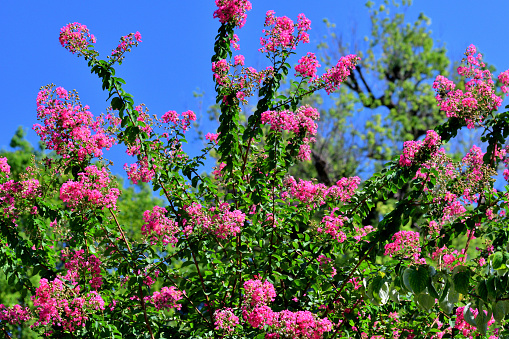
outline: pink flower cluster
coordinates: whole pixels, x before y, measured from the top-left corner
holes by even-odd
[[[265,24],[266,27],[273,26],[262,32],[266,35],[260,38],[261,47],[258,51],[265,52],[275,52],[278,50],[286,50],[295,49],[299,41],[305,43],[309,43],[309,35],[307,32],[310,28],[311,21],[306,18],[304,14],[298,14],[298,23],[296,24],[289,18],[285,16],[276,18],[274,10],[270,10],[266,13]],[[297,36],[294,36],[295,28],[297,28]]]
[[[74,332],[77,326],[84,326],[88,318],[88,314],[94,311],[100,311],[104,310],[104,302],[102,298],[96,291],[92,291],[83,296],[80,295],[80,287],[78,286],[71,290],[65,286],[63,282],[57,278],[51,282],[44,278],[40,280],[40,285],[36,290],[36,295],[31,297],[37,313],[39,314],[39,319],[31,326],[34,327],[45,325],[61,326],[67,331]]]
[[[361,241],[363,237],[376,230],[375,229],[373,226],[369,225],[365,226],[360,228],[355,226],[354,228],[355,232],[355,234],[353,237],[356,241],[357,243]],[[364,240],[367,242],[370,242],[366,240]]]
[[[235,328],[239,323],[239,318],[234,314],[233,309],[229,308],[223,308],[214,312],[214,325],[216,326],[215,330],[223,330],[229,332],[234,332]]]
[[[124,56],[123,56],[125,52],[130,50],[132,47],[136,47],[140,42],[142,42],[141,38],[141,34],[138,32],[134,33],[129,33],[128,35],[121,37],[120,43],[119,44],[111,53],[111,58],[120,61],[122,60]]]
[[[298,183],[291,175],[285,181],[285,186],[288,192],[283,192],[283,198],[289,195],[299,200],[304,204],[313,207],[324,205],[326,199],[334,199],[343,202],[349,201],[360,183],[360,177],[341,178],[336,184],[329,187],[323,184],[314,184],[313,182],[300,179]]]
[[[317,233],[325,233],[331,235],[333,239],[337,240],[338,242],[343,243],[347,238],[345,233],[341,230],[344,226],[344,222],[348,220],[345,216],[342,215],[336,216],[335,213],[338,208],[333,208],[330,215],[327,215],[322,218],[322,222],[317,229]]]
[[[507,96],[509,93],[509,70],[507,70],[499,74],[498,79],[502,84],[503,84],[501,88],[502,92],[506,94]]]
[[[68,254],[63,254],[62,257],[65,263],[64,265],[67,270],[66,275],[60,278],[68,281],[73,285],[77,284],[80,280],[85,278],[85,274],[89,273],[91,278],[88,282],[93,290],[99,290],[103,283],[100,266],[102,262],[94,255],[90,255],[86,260],[83,256],[85,250],[77,250],[72,256]]]
[[[74,54],[74,53],[78,52],[78,56],[83,55],[87,58],[90,53],[91,52],[87,49],[88,45],[96,42],[96,38],[91,34],[86,26],[76,22],[75,23],[71,23],[61,28],[60,33],[59,40],[62,46],[63,47]]]
[[[8,323],[12,325],[17,325],[22,323],[31,319],[31,313],[28,307],[23,308],[21,305],[16,304],[9,308],[2,304],[0,304],[0,320]]]
[[[8,162],[8,159],[5,157],[0,157],[0,171],[1,173],[5,173],[7,179],[9,177],[10,171],[10,167],[7,162]]]
[[[282,112],[272,111],[267,111],[261,114],[261,122],[264,124],[270,124],[271,129],[279,132],[286,131],[290,131],[296,134],[303,132],[314,136],[317,132],[317,125],[314,121],[318,119],[320,115],[317,109],[313,108],[309,105],[305,105],[298,108],[295,113],[288,110],[280,111]]]
[[[328,94],[333,92],[338,89],[343,81],[350,75],[352,71],[360,60],[360,58],[356,55],[346,55],[348,56],[341,57],[337,64],[330,69],[323,75],[319,78],[314,81],[319,84],[319,86],[323,86]]]
[[[239,38],[237,34],[233,34],[233,36],[230,42],[231,47],[235,50],[240,50],[240,47],[238,43],[239,42]]]
[[[120,190],[111,187],[112,183],[105,168],[99,170],[96,166],[92,165],[85,168],[85,172],[78,173],[79,181],[74,181],[70,180],[62,185],[60,189],[60,199],[68,204],[74,211],[75,209],[82,210],[88,208],[109,208],[116,209],[116,202],[120,194]]]
[[[151,298],[151,302],[153,303],[156,310],[175,308],[180,311],[181,307],[181,304],[177,304],[177,301],[182,299],[185,291],[180,291],[171,285],[170,287],[162,287],[160,292],[154,292]]]
[[[494,84],[491,73],[482,61],[482,54],[475,55],[476,51],[475,46],[470,45],[466,52],[466,66],[459,66],[457,69],[458,74],[464,77],[471,78],[465,85],[465,93],[460,89],[454,90],[455,86],[451,81],[441,75],[437,76],[433,86],[437,91],[437,105],[446,113],[447,117],[457,117],[465,120],[469,129],[473,128],[484,119],[483,112],[489,112],[497,109],[502,104],[502,99],[495,94]],[[506,77],[501,73],[502,79]]]
[[[249,280],[244,283],[245,295],[244,304],[242,308],[243,317],[253,328],[261,328],[268,327],[266,338],[305,338],[318,339],[322,338],[323,334],[332,330],[332,323],[326,318],[322,319],[318,319],[316,315],[308,311],[301,311],[293,312],[286,310],[279,312],[274,312],[267,304],[273,301],[276,296],[275,290],[272,284],[267,281],[263,282],[258,278],[253,280]]]
[[[296,72],[296,77],[299,73],[301,77],[308,77],[312,80],[316,78],[317,68],[321,66],[318,62],[318,61],[315,54],[308,51],[307,55],[299,59],[298,64],[295,68]]]
[[[435,260],[439,263],[441,267],[445,267],[452,271],[455,267],[461,265],[466,261],[466,257],[464,254],[464,248],[460,253],[456,250],[452,251],[445,246],[438,249],[432,254],[431,259]]]
[[[228,203],[221,203],[218,208],[214,207],[211,208],[207,211],[202,209],[201,204],[194,202],[191,205],[184,208],[189,215],[190,219],[186,221],[186,225],[184,229],[184,234],[190,234],[196,230],[201,230],[207,233],[211,233],[221,239],[225,239],[231,236],[235,236],[240,232],[245,220],[245,214],[238,210],[230,211],[230,207]]]
[[[210,141],[212,143],[216,144],[218,143],[217,138],[218,140],[218,134],[212,133],[207,133],[205,137],[205,139]]]
[[[172,244],[176,244],[178,240],[175,235],[179,233],[178,224],[174,221],[166,217],[167,210],[164,208],[155,205],[152,211],[148,210],[144,212],[143,217],[145,224],[143,225],[141,230],[143,235],[148,237],[151,236],[152,238],[152,242],[156,242],[159,238],[163,244],[166,245],[170,243]]]
[[[263,282],[258,278],[256,279],[252,279],[244,282],[244,293],[245,291],[244,300],[245,304],[252,308],[265,305],[275,300],[276,294],[274,287],[271,283],[267,281]]]
[[[65,89],[60,87],[53,91],[50,86],[39,92],[37,98],[37,113],[38,119],[42,121],[44,125],[38,124],[34,124],[33,128],[45,144],[48,149],[54,150],[64,158],[68,158],[75,157],[78,161],[82,161],[89,157],[98,157],[103,154],[102,149],[109,149],[115,142],[115,138],[109,135],[106,129],[104,120],[101,118],[94,119],[92,113],[88,111],[89,106],[82,106],[78,103],[74,104],[67,101],[71,98]]]
[[[129,165],[126,163],[124,166],[124,170],[126,170],[128,178],[132,181],[133,184],[137,184],[139,181],[147,183],[151,181],[155,174],[154,169],[149,169],[147,159],[146,158],[137,161],[137,163]]]
[[[189,110],[181,113],[181,119],[176,111],[170,110],[161,116],[161,121],[164,123],[173,123],[174,127],[179,127],[184,133],[188,130],[192,121],[196,121],[196,115],[193,111]]]
[[[385,251],[384,255],[388,255],[391,257],[396,256],[400,256],[403,258],[407,258],[412,259],[413,262],[417,264],[424,263],[425,265],[425,258],[420,258],[421,250],[419,236],[419,232],[407,231],[399,231],[392,236],[392,242],[385,245]]]
[[[218,18],[222,24],[229,23],[233,23],[237,28],[241,28],[245,25],[247,15],[246,12],[252,9],[251,3],[247,0],[216,0],[215,3],[218,8],[213,14],[213,18]]]
[[[28,179],[28,180],[17,182],[10,180],[0,185],[0,205],[4,212],[5,216],[17,218],[22,211],[32,208],[33,215],[38,211],[31,201],[27,203],[28,200],[32,200],[41,195],[39,181],[36,179]]]
[[[228,74],[230,67],[226,59],[222,59],[220,60],[212,63],[212,70],[214,74],[214,77],[216,81],[219,85],[221,85],[225,84],[228,80]]]
[[[441,140],[440,136],[433,130],[428,130],[425,139],[421,141],[408,141],[404,142],[403,152],[400,156],[399,162],[400,166],[404,166],[408,167],[413,165],[419,152],[423,149],[427,150],[431,150],[432,154],[436,154],[438,147],[440,146]]]

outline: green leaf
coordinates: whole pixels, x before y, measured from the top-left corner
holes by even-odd
[[[487,326],[488,322],[491,318],[491,312],[489,312],[487,316],[481,306],[478,314],[475,319],[475,322],[477,329],[482,335],[486,335],[487,331]]]
[[[451,287],[447,288],[447,292],[445,296],[442,301],[440,301],[439,305],[442,310],[448,314],[451,314],[455,304],[459,301],[459,293],[454,290],[453,286],[449,286]]]
[[[493,316],[496,322],[500,324],[509,310],[508,306],[509,306],[507,301],[499,301],[495,303],[494,303],[492,309],[493,307]]]
[[[429,311],[435,304],[435,298],[429,294],[423,293],[422,293],[417,296],[416,301],[418,306],[427,311]]]
[[[495,300],[497,296],[497,293],[495,284],[495,280],[496,278],[492,276],[486,281],[486,285],[488,294],[488,298],[492,300]]]
[[[467,323],[473,326],[477,326],[476,322],[470,309],[470,307],[471,303],[469,303],[464,307],[463,314],[464,318]]]
[[[469,286],[470,272],[468,271],[463,271],[456,273],[453,277],[454,289],[458,292],[463,294],[467,294],[469,291]]]
[[[493,254],[492,263],[493,269],[504,269],[505,267],[504,262],[504,257],[502,252],[497,252]],[[503,265],[504,267],[502,267]]]
[[[124,105],[122,100],[118,97],[114,97],[111,101],[111,105],[114,110],[120,110],[122,109]]]
[[[428,284],[430,279],[429,274],[428,267],[424,265],[420,265],[416,269],[412,269],[408,277],[409,284],[412,290],[416,295],[424,291]]]
[[[478,283],[477,288],[477,292],[479,296],[483,301],[487,302],[488,298],[488,289],[485,280],[482,280]]]

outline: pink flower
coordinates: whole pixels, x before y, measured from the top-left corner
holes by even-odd
[[[212,133],[207,133],[205,137],[206,140],[208,140],[213,143],[217,144],[217,142],[218,134]]]
[[[308,52],[306,56],[303,56],[300,60],[299,58],[298,65],[294,68],[297,72],[295,75],[299,74],[304,77],[310,77],[312,81],[315,77],[316,79],[317,68],[321,66],[318,62],[314,53]]]
[[[60,99],[71,100],[75,99],[75,93],[71,98],[65,90],[60,87],[53,91],[50,85],[38,93],[37,102],[37,113],[38,119],[42,121],[44,125],[36,124],[32,127],[45,144],[47,148],[53,150],[64,158],[76,158],[79,162],[91,157],[100,157],[103,153],[103,149],[109,149],[116,141],[112,135],[105,127],[106,123],[102,117],[94,118],[88,106],[83,106],[78,102],[73,102],[63,101]],[[55,94],[58,98],[52,98]]]
[[[140,31],[139,33],[138,30],[135,34],[135,38],[138,42],[142,42],[141,37]]]
[[[245,98],[245,93],[242,91],[240,91],[236,93],[236,97],[241,101],[243,101]]]
[[[388,255],[391,257],[396,256],[400,256],[404,258],[412,259],[415,263],[419,263],[423,260],[420,256],[421,250],[419,236],[419,232],[407,231],[399,231],[392,236],[392,242],[385,245],[385,251],[384,255]]]
[[[111,57],[120,63],[123,59],[124,57],[124,53],[128,51],[133,47],[136,47],[141,40],[141,34],[138,32],[134,33],[130,33],[126,36],[122,36],[119,44],[111,53]]]
[[[180,311],[181,304],[177,304],[177,301],[182,299],[185,292],[177,290],[175,287],[172,286],[168,287],[162,287],[161,292],[154,292],[151,298],[151,302],[153,303],[156,310],[175,308]]]
[[[216,0],[215,3],[218,8],[215,12],[214,10],[213,18],[218,18],[222,24],[231,23],[235,25],[236,27],[241,28],[244,26],[247,17],[246,12],[252,9],[252,6],[250,2],[246,0]]]
[[[92,165],[85,168],[85,172],[78,173],[78,181],[74,181],[70,180],[62,185],[60,192],[60,196],[61,200],[67,203],[73,209],[83,210],[87,208],[109,208],[116,209],[116,201],[121,192],[116,188],[112,188],[112,182],[105,168],[99,170],[96,166]]]
[[[0,320],[7,322],[12,325],[18,325],[31,319],[31,313],[28,307],[23,308],[21,305],[16,304],[9,308],[2,304],[0,304]]]
[[[338,89],[340,85],[349,75],[360,59],[357,55],[347,55],[347,56],[341,57],[337,64],[326,72],[323,76],[316,80],[316,82],[321,83],[324,87],[328,95]]]
[[[166,217],[167,209],[155,205],[152,211],[146,210],[143,215],[144,224],[141,229],[143,235],[147,237],[151,237],[151,243],[156,243],[159,239],[164,245],[171,244],[175,244],[179,241],[176,236],[180,233],[180,231],[176,222]]]
[[[7,162],[9,160],[5,157],[0,157],[0,172],[5,173],[7,178],[9,177],[10,171],[10,167]]]
[[[234,332],[235,328],[239,323],[239,318],[233,313],[233,309],[229,308],[225,308],[214,312],[214,324],[217,330],[224,330],[228,332]]]
[[[123,168],[126,170],[128,178],[135,184],[141,181],[146,183],[151,181],[154,177],[155,173],[154,169],[150,169],[147,162],[146,158],[142,159],[143,160],[138,160],[136,164],[132,164],[128,166],[126,163]]]
[[[238,55],[234,56],[234,66],[235,66],[239,65],[244,66],[245,58],[243,55]]]
[[[89,45],[96,42],[94,35],[90,34],[88,29],[85,25],[75,22],[76,23],[71,23],[61,28],[60,33],[59,40],[62,46],[72,53],[78,53],[78,56],[83,55],[87,59],[93,55],[90,50],[86,49]]]

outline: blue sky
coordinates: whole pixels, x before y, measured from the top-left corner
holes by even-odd
[[[216,127],[206,118],[206,108],[215,102],[210,59],[212,55],[214,38],[220,23],[211,16],[215,8],[213,0],[177,1],[67,1],[17,1],[3,0],[0,15],[0,44],[2,48],[0,55],[0,98],[3,108],[0,130],[0,147],[7,148],[14,131],[20,124],[29,130],[28,139],[34,144],[39,140],[30,127],[36,122],[35,99],[40,87],[50,83],[69,89],[77,89],[82,103],[89,105],[93,114],[105,113],[107,93],[101,91],[101,85],[97,76],[91,74],[84,60],[73,55],[59,45],[58,36],[60,28],[70,22],[79,22],[86,25],[97,38],[96,48],[104,58],[116,47],[121,36],[139,30],[144,41],[127,56],[122,66],[117,67],[117,75],[126,80],[125,89],[133,95],[137,103],[145,103],[152,114],[160,115],[169,110],[184,111],[191,109],[202,117],[202,131],[212,133]],[[475,44],[484,55],[486,61],[496,66],[498,72],[509,69],[507,43],[509,36],[506,16],[509,11],[509,1],[488,1],[481,4],[477,1],[446,1],[428,0],[416,2],[405,12],[410,23],[422,12],[432,19],[431,29],[435,39],[446,45],[450,59],[459,60],[468,44]],[[295,20],[300,12],[312,20],[311,44],[300,46],[296,52],[300,56],[312,51],[327,31],[321,19],[327,18],[337,24],[337,32],[348,38],[354,26],[359,39],[368,34],[370,27],[369,14],[362,1],[325,0],[313,1],[252,0],[253,10],[248,13],[246,25],[239,31],[241,54],[246,55],[246,66],[264,67],[264,56],[257,52],[266,10],[273,9],[278,16],[285,15]],[[115,161],[114,174],[123,174],[121,167],[125,162],[131,162],[118,147],[105,155]],[[193,91],[204,92],[203,102],[193,97]],[[199,142],[191,142],[191,149],[201,149]]]

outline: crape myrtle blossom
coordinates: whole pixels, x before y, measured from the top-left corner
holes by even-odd
[[[34,124],[33,128],[45,144],[48,149],[53,150],[59,155],[67,159],[75,159],[81,162],[88,158],[101,156],[103,153],[102,149],[109,149],[116,141],[114,137],[110,135],[106,127],[106,123],[102,117],[94,118],[88,106],[82,106],[77,100],[77,94],[73,93],[69,94],[66,90],[61,87],[53,90],[53,84],[45,87],[38,93],[37,100],[37,117],[43,124]]]
[[[218,8],[213,14],[213,18],[218,18],[222,24],[228,23],[233,24],[240,29],[244,26],[247,16],[246,12],[252,9],[252,6],[250,2],[246,0],[216,0],[215,3]]]
[[[316,135],[317,131],[317,125],[314,121],[318,120],[320,116],[318,110],[307,105],[298,108],[295,113],[288,110],[280,111],[282,112],[272,111],[267,111],[261,114],[261,123],[270,125],[271,129],[278,132],[289,131],[298,134],[302,132],[311,135]]]
[[[99,169],[96,166],[92,165],[85,168],[85,172],[78,173],[78,181],[74,181],[70,180],[63,184],[60,190],[60,199],[68,204],[72,210],[83,210],[89,208],[96,209],[111,208],[116,210],[116,202],[120,194],[118,189],[112,187],[112,182],[105,168]]]
[[[94,255],[83,257],[84,249],[76,251],[72,254],[63,253],[62,258],[65,263],[64,266],[67,270],[66,276],[59,276],[60,279],[68,281],[75,286],[82,278],[83,280],[88,274],[91,278],[88,282],[93,290],[99,290],[102,285],[102,278],[100,266],[102,261]]]
[[[186,219],[184,223],[185,225],[183,233],[187,235],[198,232],[213,233],[218,239],[225,239],[231,236],[235,236],[240,232],[245,220],[245,214],[238,210],[230,211],[230,207],[228,203],[223,203],[216,207],[212,207],[207,210],[203,209],[201,204],[194,202],[189,206],[185,206],[185,210],[189,216],[189,219]]]
[[[384,255],[388,255],[391,257],[395,256],[410,259],[417,264],[425,264],[426,262],[424,258],[421,258],[421,247],[419,237],[419,233],[411,231],[399,231],[391,237],[392,242],[385,245],[385,251]]]
[[[8,160],[6,157],[0,157],[0,172],[5,174],[5,177],[8,178],[9,178],[10,170],[11,167],[7,164]]]
[[[267,281],[262,282],[258,276],[253,279],[249,280],[244,283],[244,304],[242,308],[243,319],[251,326],[255,328],[263,328],[267,325],[267,333],[266,338],[280,338],[279,334],[283,338],[307,338],[318,339],[322,338],[324,333],[332,330],[332,323],[326,318],[320,319],[314,314],[309,311],[300,311],[294,312],[287,310],[283,310],[279,312],[274,312],[268,305],[276,298],[276,293],[273,285]]]
[[[295,75],[299,75],[303,77],[308,77],[312,80],[316,78],[317,68],[321,66],[318,62],[314,53],[308,52],[306,56],[304,56],[300,59],[299,59],[298,63],[295,67],[296,72]]]
[[[439,264],[438,269],[443,267],[447,268],[452,271],[454,267],[462,265],[466,262],[466,257],[464,254],[464,248],[459,253],[457,250],[453,250],[449,249],[445,246],[441,247],[443,248],[438,248],[432,253],[431,258]]]
[[[35,199],[41,196],[40,184],[37,179],[29,179],[23,181],[17,182],[13,180],[10,180],[4,183],[0,183],[0,208],[3,212],[5,217],[13,218],[12,220],[14,224],[16,219],[22,212],[30,211],[33,215],[37,213],[37,208],[34,204]]]
[[[471,79],[466,82],[464,91],[460,89],[455,89],[453,82],[441,75],[438,75],[433,84],[433,88],[437,91],[437,104],[441,111],[445,112],[448,117],[457,117],[465,121],[467,128],[471,129],[480,124],[489,113],[498,109],[501,105],[502,99],[495,94],[495,85],[493,81],[491,72],[486,68],[486,64],[482,62],[482,56],[480,53],[476,55],[476,46],[470,45],[465,53],[466,57],[463,61],[464,66],[460,66],[456,69],[459,75]],[[502,92],[507,93],[507,87],[508,78],[507,73],[504,72],[499,75],[499,80],[503,83]]]
[[[432,156],[437,152],[439,147],[441,143],[441,139],[439,135],[433,130],[428,130],[425,138],[421,141],[408,141],[404,142],[403,152],[400,156],[399,162],[400,166],[408,167],[413,165],[418,158],[419,153],[420,154],[421,150],[430,151]]]
[[[502,92],[506,94],[507,95],[509,95],[509,70],[507,70],[499,74],[498,79],[503,85],[501,87]]]
[[[35,313],[38,314],[38,318],[32,327],[44,325],[62,326],[66,330],[73,332],[80,326],[84,327],[89,318],[89,314],[95,311],[101,311],[105,309],[103,300],[100,294],[94,290],[85,294],[80,293],[80,286],[78,285],[73,288],[66,286],[63,281],[57,278],[50,282],[43,277],[40,281],[40,285],[36,290],[36,294],[31,298],[35,307]]]
[[[76,22],[75,23],[71,23],[61,28],[60,33],[59,40],[62,46],[63,47],[72,53],[78,53],[78,56],[83,55],[87,59],[95,53],[87,49],[89,45],[90,45],[96,42],[96,39],[93,34],[90,34],[89,30],[86,26]]]
[[[143,217],[145,224],[143,225],[141,230],[143,235],[150,238],[152,243],[158,242],[159,238],[163,245],[172,244],[176,244],[178,240],[176,236],[180,231],[176,222],[166,217],[167,210],[164,207],[154,206],[153,210],[151,211],[148,210],[144,212]]]
[[[0,321],[7,322],[12,325],[18,325],[31,319],[32,315],[30,309],[27,307],[23,307],[17,304],[16,304],[11,307],[7,307],[0,303]]]
[[[160,121],[167,124],[172,123],[174,127],[180,128],[184,134],[188,130],[191,124],[191,121],[196,121],[196,115],[193,111],[189,110],[181,113],[180,118],[178,113],[174,110],[170,110],[161,116]]]
[[[130,33],[126,36],[122,36],[119,45],[111,52],[111,56],[110,58],[121,63],[124,57],[125,52],[129,52],[132,47],[136,47],[142,41],[140,31],[135,33]]]
[[[453,328],[458,330],[460,335],[466,338],[477,338],[479,334],[477,327],[473,326],[466,322],[465,317],[464,319],[465,308],[464,306],[456,308],[456,319],[454,325],[454,327],[450,327],[441,332],[437,333],[437,336],[432,338],[444,338],[444,335],[452,333]],[[479,309],[470,308],[470,311],[475,319],[479,314]],[[489,339],[497,339],[498,329],[494,329],[494,335],[490,336]],[[488,329],[495,321],[493,316],[487,322]],[[483,311],[486,316],[488,311]]]
[[[213,133],[207,133],[205,137],[205,139],[210,141],[211,143],[216,144],[217,144],[218,140],[217,142],[219,134]]]
[[[151,181],[155,174],[155,165],[153,165],[153,169],[150,169],[146,158],[137,161],[137,163],[129,165],[126,163],[124,166],[124,170],[126,170],[127,175],[130,180],[136,185],[139,181],[147,183]]]
[[[234,332],[235,328],[239,323],[239,318],[233,313],[233,309],[229,308],[223,308],[225,309],[216,310],[214,313],[214,321],[215,329],[219,330],[223,330],[227,332]]]
[[[360,60],[360,58],[356,55],[348,55],[340,58],[337,64],[330,69],[323,75],[312,82],[312,83],[319,88],[324,88],[328,94],[329,94],[337,90],[340,86],[350,74]]]
[[[334,266],[333,267],[334,262],[332,259],[327,257],[323,255],[319,255],[317,259],[318,263],[319,261],[319,266],[326,274],[330,274],[330,277],[333,278],[337,273],[337,272]]]
[[[300,178],[298,183],[292,176],[288,176],[285,180],[284,185],[286,190],[283,194],[283,199],[289,196],[300,201],[304,205],[316,207],[324,205],[326,200],[337,200],[341,202],[348,202],[354,194],[360,183],[360,178],[358,177],[343,178],[336,182],[336,184],[329,187],[323,184],[319,183],[316,184],[311,181],[301,180]]]
[[[348,218],[342,215],[336,216],[335,212],[339,209],[334,207],[330,214],[331,215],[325,215],[322,219],[322,221],[317,230],[318,233],[322,233],[329,234],[332,238],[336,240],[340,243],[343,243],[347,238],[346,234],[342,230],[345,222],[348,221]]]
[[[306,18],[304,14],[299,14],[297,25],[289,18],[285,16],[276,18],[274,10],[270,10],[266,12],[265,26],[270,28],[262,31],[266,36],[259,39],[262,47],[258,50],[264,53],[273,53],[277,51],[288,50],[294,50],[299,42],[309,43],[309,35],[307,32],[310,28],[311,21]],[[297,28],[297,35],[295,36],[295,28]]]
[[[180,291],[173,286],[168,287],[162,287],[160,291],[155,291],[150,299],[156,310],[175,308],[179,311],[181,308],[181,304],[176,303],[183,298],[184,291]]]

